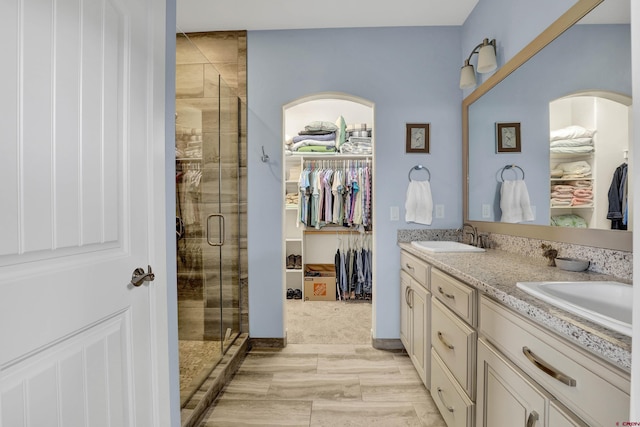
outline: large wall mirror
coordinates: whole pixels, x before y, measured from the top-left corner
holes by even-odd
[[[463,148],[467,154],[463,165],[466,175],[464,219],[485,231],[621,250],[631,251],[633,225],[627,207],[631,205],[625,194],[622,200],[622,219],[613,221],[607,218],[610,208],[609,189],[617,182],[627,183],[621,190],[630,196],[631,179],[620,181],[621,175],[632,177],[629,151],[631,136],[631,56],[629,14],[629,0],[579,0],[575,5],[463,101]],[[532,215],[520,219],[506,216],[500,206],[502,181],[523,179],[528,192]],[[518,128],[519,136],[515,150],[499,146],[498,135],[504,126]]]

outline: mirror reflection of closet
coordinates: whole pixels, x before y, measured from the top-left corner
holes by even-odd
[[[619,167],[628,164],[627,174],[630,170],[629,155],[631,98],[625,95],[601,91],[575,93],[549,102],[549,127],[553,141],[550,141],[550,223],[562,226],[572,226],[596,229],[632,229],[630,222],[631,215],[626,214],[622,220],[608,219],[610,211],[619,211],[625,214],[627,206],[631,206],[626,196],[632,193],[624,186],[619,186]],[[612,186],[624,193],[618,202],[610,199],[609,192]]]

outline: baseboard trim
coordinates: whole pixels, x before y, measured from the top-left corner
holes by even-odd
[[[285,348],[287,344],[287,340],[285,336],[285,338],[249,338],[249,349],[254,348]]]
[[[398,352],[404,351],[404,347],[400,339],[378,339],[372,338],[372,344],[373,348],[381,350],[392,351],[400,351]]]

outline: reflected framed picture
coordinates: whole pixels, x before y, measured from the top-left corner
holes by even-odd
[[[521,152],[520,123],[496,123],[496,153],[506,153]]]
[[[429,154],[430,136],[430,124],[412,124],[408,123],[406,126],[406,153],[422,153]]]

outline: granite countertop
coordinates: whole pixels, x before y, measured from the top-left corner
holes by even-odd
[[[627,372],[631,371],[631,338],[591,322],[536,298],[517,288],[516,283],[520,281],[570,281],[585,280],[629,282],[616,277],[592,272],[571,272],[548,266],[542,261],[509,252],[493,249],[489,249],[481,253],[434,253],[418,250],[409,243],[398,243],[400,248],[470,285],[515,311]]]

